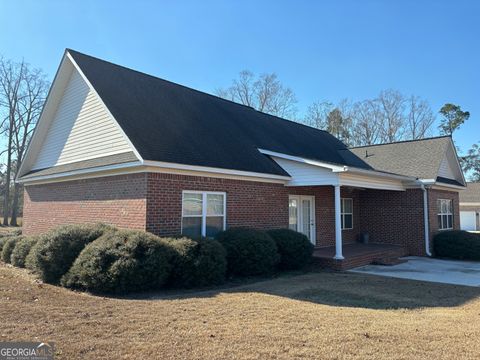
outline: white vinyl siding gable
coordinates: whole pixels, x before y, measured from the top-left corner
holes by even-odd
[[[77,70],[73,69],[71,75],[52,121],[48,129],[46,137],[35,161],[32,169],[39,169],[116,154],[133,151],[130,144],[101,101],[96,94],[85,81]]]
[[[286,171],[293,179],[288,182],[288,186],[320,185],[329,185],[338,184],[338,175],[331,170],[312,165],[290,160],[272,156],[272,159]]]
[[[450,145],[447,149],[445,156],[442,161],[439,169],[438,176],[449,179],[454,179],[462,183],[462,176],[458,167],[457,162],[455,158],[455,153],[452,147]]]

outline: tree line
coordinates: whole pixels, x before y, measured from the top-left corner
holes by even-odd
[[[374,98],[354,102],[346,98],[335,104],[329,101],[315,101],[307,108],[306,113],[303,117],[298,117],[297,99],[293,90],[283,85],[275,73],[256,75],[252,71],[245,70],[240,72],[238,78],[234,79],[229,87],[219,88],[214,92],[219,96],[246,105],[263,112],[297,121],[322,130],[326,130],[350,147],[386,143],[405,140],[416,140],[435,135],[453,135],[470,116],[469,111],[463,111],[460,106],[448,102],[437,112],[440,117],[438,128],[434,130],[434,125],[437,117],[427,100],[415,95],[405,95],[394,89],[387,89],[382,91]],[[471,181],[480,181],[480,143],[474,145],[459,157],[463,170],[468,174]]]
[[[349,146],[369,145],[402,140],[419,139],[435,134],[433,127],[436,117],[429,104],[426,100],[414,95],[406,96],[395,90],[389,89],[381,91],[376,98],[354,102],[344,99],[335,104],[328,101],[317,101],[311,104],[302,118],[298,118],[297,99],[293,90],[283,85],[275,73],[256,75],[250,71],[244,70],[227,88],[219,88],[214,92],[219,96],[249,106],[263,112],[277,116],[294,120],[329,132]],[[28,144],[40,115],[49,90],[50,84],[42,70],[34,67],[24,61],[16,62],[0,56],[0,201],[2,220],[3,225],[17,225],[17,217],[22,214],[23,196],[23,187],[15,181]],[[455,104],[445,104],[439,111],[441,118],[438,133],[452,135],[471,115]],[[470,174],[471,180],[480,181],[480,144],[474,144],[460,159],[464,170]]]

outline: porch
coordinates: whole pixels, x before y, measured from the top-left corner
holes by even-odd
[[[343,252],[343,259],[335,259],[336,251],[335,246],[331,246],[318,248],[315,249],[313,255],[315,263],[322,267],[337,270],[345,270],[374,263],[387,264],[394,264],[399,263],[399,258],[407,255],[408,251],[405,247],[397,245],[374,243],[369,244],[355,243],[344,244],[342,248]]]

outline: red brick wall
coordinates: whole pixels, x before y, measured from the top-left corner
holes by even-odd
[[[148,181],[147,204],[147,230],[158,235],[178,235],[181,231],[182,190],[217,191],[226,192],[227,214],[227,227],[244,226],[262,229],[268,229],[284,227],[288,227],[288,190],[281,184],[277,184],[216,178],[154,173],[147,174]]]
[[[423,208],[423,197],[422,190],[418,189],[413,189],[405,191],[395,191],[369,190],[361,191],[360,196],[361,207],[360,211],[361,223],[361,231],[370,233],[370,242],[398,245],[404,246],[411,255],[424,255],[424,231]]]
[[[335,245],[334,190],[333,186],[303,187],[286,187],[281,184],[168,174],[148,173],[39,185],[27,186],[25,191],[24,226],[25,234],[41,233],[61,224],[104,222],[122,227],[146,230],[162,236],[180,234],[181,228],[182,190],[221,191],[227,193],[227,227],[246,226],[262,229],[288,227],[288,195],[315,195],[316,233],[317,246],[331,246]],[[415,255],[424,255],[423,214],[423,197],[421,189],[414,189],[404,192],[342,188],[341,196],[353,198],[354,210],[354,229],[342,231],[344,244],[355,242],[360,232],[369,232],[371,242],[401,245],[407,248],[409,253]],[[458,193],[445,191],[429,190],[430,212],[429,216],[432,235],[438,230],[436,211],[436,198],[453,198],[455,211],[454,220],[455,228],[459,228],[459,216]]]
[[[460,211],[459,200],[459,193],[457,192],[440,190],[428,189],[429,216],[430,244],[432,245],[435,234],[439,231],[437,199],[451,199],[453,202],[453,228],[458,230],[460,227],[460,216],[459,209]]]
[[[146,216],[146,174],[135,174],[131,175],[118,176],[39,185],[25,186],[23,228],[24,234],[28,235],[42,233],[62,224],[106,222],[121,227],[145,230]]]

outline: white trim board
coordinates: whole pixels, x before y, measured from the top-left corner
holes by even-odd
[[[480,206],[480,202],[460,202],[459,205],[462,206]]]
[[[293,156],[260,149],[260,152],[271,157],[275,162],[291,175],[291,179],[286,186],[320,186],[324,185],[337,186],[346,186],[375,189],[401,191],[406,190],[407,183],[413,185],[416,179],[409,177],[356,168],[350,168],[347,166],[339,166]]]
[[[291,178],[289,177],[224,169],[184,165],[167,163],[160,163],[164,166],[159,166],[159,162],[147,162],[147,164],[138,161],[134,162],[85,169],[81,169],[63,173],[33,177],[25,179],[18,179],[17,181],[27,186],[32,185],[70,181],[120,175],[139,173],[157,173],[174,174],[190,176],[219,178],[237,180],[261,182],[284,184]]]

